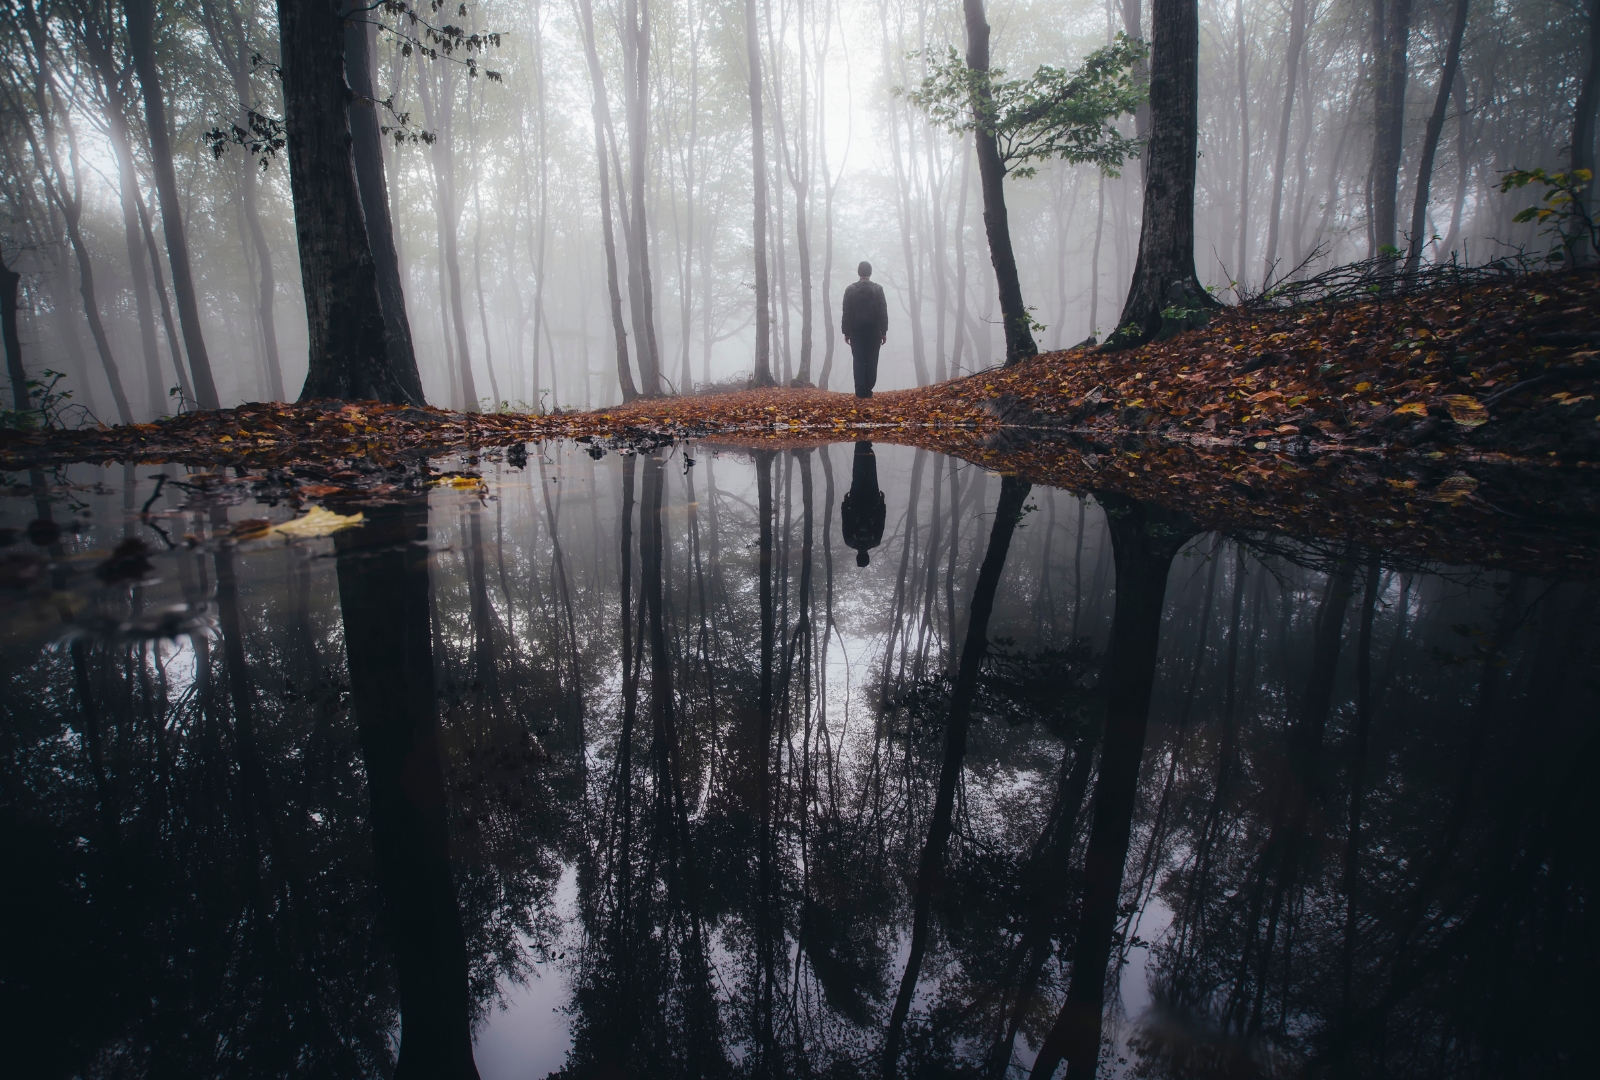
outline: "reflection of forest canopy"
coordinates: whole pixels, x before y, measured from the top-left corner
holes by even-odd
[[[1581,922],[1596,863],[1583,824],[1595,809],[1581,779],[1593,742],[1596,598],[1592,586],[1391,571],[1363,551],[1318,552],[1313,570],[1201,535],[1110,497],[1097,502],[1005,481],[930,454],[882,450],[889,523],[870,574],[854,567],[836,521],[849,447],[779,454],[558,456],[506,471],[492,501],[436,495],[428,519],[425,605],[406,621],[432,654],[452,882],[467,962],[461,1001],[481,1023],[500,988],[536,963],[569,977],[573,1045],[564,1073],[882,1073],[886,1031],[905,996],[898,1073],[1013,1075],[1067,1018],[1062,1000],[1107,1001],[1105,1045],[1149,1076],[1448,1070],[1470,1076],[1562,1071],[1592,943]],[[350,615],[334,607],[334,567],[302,553],[202,548],[158,556],[159,580],[98,591],[80,621],[132,622],[176,599],[210,607],[215,630],[169,641],[79,639],[43,654],[7,641],[3,780],[6,854],[28,887],[4,892],[17,934],[4,955],[11,1020],[53,1035],[21,1044],[41,1074],[234,1074],[274,1067],[334,1075],[386,1073],[398,1014],[392,930],[371,847],[372,750],[352,711]],[[1159,647],[1143,677],[1150,719],[1135,748],[1124,802],[1106,781],[1113,693],[1112,617],[1125,618],[1127,538],[1113,542],[1102,505],[1155,542],[1156,606]],[[1090,919],[1091,849],[1119,815],[1127,839],[1106,925]],[[1145,947],[1155,1011],[1123,1015],[1121,963]],[[559,939],[554,884],[574,867],[576,932]],[[1103,970],[1073,971],[1090,924],[1102,925]],[[227,516],[197,499],[183,527],[201,537]],[[951,744],[951,710],[968,693],[964,740]],[[906,996],[907,950],[920,920],[923,946]],[[341,540],[340,588],[358,554]],[[963,691],[963,655],[984,641]]]

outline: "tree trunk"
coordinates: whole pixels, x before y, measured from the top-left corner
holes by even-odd
[[[1457,0],[1445,58],[1433,110],[1428,120],[1418,168],[1416,191],[1408,238],[1408,250],[1405,267],[1409,272],[1418,266],[1426,242],[1423,236],[1430,192],[1432,170],[1459,64],[1470,0]],[[1463,116],[1459,122],[1466,123]]]
[[[755,0],[744,0],[744,16],[752,134],[753,195],[754,199],[753,236],[754,285],[756,296],[755,332],[756,336],[754,366],[750,384],[752,388],[776,386],[770,366],[770,304],[766,244],[767,220],[767,180],[761,98],[762,92],[761,64]]]
[[[1239,279],[1243,281],[1248,250],[1248,220],[1251,147],[1249,129],[1249,97],[1247,44],[1243,0],[1236,0],[1236,60],[1240,106],[1240,181],[1236,271]]]
[[[51,73],[43,27],[36,21],[30,21],[30,36],[37,51],[37,83],[33,95],[43,136],[42,145],[29,126],[26,132],[48,200],[60,211],[79,270],[79,290],[88,324],[122,424],[134,422],[98,307],[91,255],[81,231],[83,205],[81,173],[77,141],[70,114],[64,110]],[[57,143],[56,126],[58,122],[65,128],[68,144],[68,168],[63,168]]]
[[[590,76],[596,157],[599,174],[602,234],[606,263],[608,292],[616,349],[616,359],[619,382],[624,403],[634,400],[639,394],[632,376],[622,306],[613,223],[609,179],[610,175],[604,134],[610,123],[607,97],[596,46],[591,0],[578,0],[583,32],[585,53]]]
[[[1300,54],[1303,50],[1306,17],[1305,0],[1293,0],[1286,66],[1285,97],[1279,127],[1273,182],[1273,193],[1263,274],[1263,287],[1272,281],[1276,266],[1285,172],[1295,93],[1297,89]]]
[[[220,403],[203,336],[182,215],[182,209],[167,124],[164,96],[155,62],[154,47],[154,0],[124,0],[130,53],[142,89],[154,177],[158,195],[180,323],[198,400],[202,408],[217,409]],[[282,0],[286,3],[308,3],[312,0]]]
[[[983,100],[974,102],[974,113],[977,124],[974,136],[984,209],[983,216],[995,274],[1006,345],[1005,365],[1009,366],[1037,354],[1038,349],[1031,330],[1031,321],[1024,303],[1011,238],[1003,188],[1005,169],[994,133],[985,130],[984,113],[988,94],[984,91]],[[983,0],[963,0],[967,40],[966,64],[975,71],[988,72],[990,67],[989,46],[990,27],[987,22]]]
[[[398,378],[388,355],[381,301],[352,158],[349,113],[350,93],[344,74],[344,34],[334,0],[278,0],[282,77],[290,176],[308,328],[308,373],[299,398],[373,399],[422,404],[421,394]]]
[[[1596,166],[1595,154],[1597,113],[1600,109],[1600,0],[1590,0],[1587,6],[1588,26],[1588,62],[1575,108],[1570,160],[1572,170],[1587,170],[1592,174],[1584,196],[1593,217],[1596,207],[1594,174]],[[1573,260],[1578,263],[1592,262],[1598,253],[1591,250],[1587,238],[1573,249]]]
[[[1033,1080],[1048,1080],[1065,1057],[1068,1080],[1093,1080],[1098,1059],[1106,983],[1133,814],[1156,666],[1166,583],[1172,559],[1195,530],[1185,518],[1115,494],[1095,493],[1105,510],[1116,562],[1115,606],[1105,681],[1105,732],[1084,871],[1085,885],[1066,1000],[1034,1063]],[[1162,122],[1161,109],[1153,105],[1152,126],[1158,133]],[[1156,15],[1159,27],[1163,0],[1157,0]]]
[[[654,321],[653,294],[649,256],[649,232],[646,208],[646,184],[648,168],[649,83],[648,78],[649,44],[649,19],[648,0],[626,0],[622,30],[625,62],[624,102],[628,128],[629,173],[631,193],[627,226],[630,238],[627,251],[629,260],[629,297],[641,382],[641,394],[646,397],[662,396],[660,360]]]
[[[161,385],[161,364],[150,287],[149,271],[146,262],[137,206],[137,179],[124,120],[120,116],[108,118],[113,148],[117,159],[120,203],[123,211],[125,238],[146,377],[146,389],[152,414],[158,416],[166,414],[166,395]]]
[[[372,53],[377,27],[365,14],[344,19],[344,67],[351,94],[349,113],[351,144],[361,208],[371,249],[384,325],[386,349],[396,379],[418,404],[424,400],[407,311],[399,261],[390,214],[382,148],[382,136],[372,72]],[[246,187],[250,191],[249,220],[263,264],[262,303],[264,327],[270,326],[270,258],[255,213],[253,184]],[[276,376],[276,340],[270,343],[270,359]]]
[[[161,311],[162,322],[181,396],[181,403],[187,405],[195,401],[192,385],[183,361],[170,303],[161,266],[159,249],[154,236],[147,210],[136,187],[134,197],[146,253],[150,262],[152,279]]]
[[[13,408],[20,413],[32,408],[31,395],[28,388],[18,329],[18,297],[21,275],[11,269],[0,254],[0,338],[4,347],[7,373],[12,389]]]
[[[795,200],[795,223],[801,294],[800,364],[795,386],[812,387],[813,313],[813,299],[808,206],[811,195],[811,170],[808,150],[806,97],[807,91],[804,4],[796,8],[796,29],[799,46],[799,105],[794,166],[790,173]]]
[[[79,25],[79,40],[104,94],[106,127],[118,170],[118,184],[132,289],[139,326],[149,408],[154,416],[166,413],[166,396],[161,386],[159,350],[150,295],[149,273],[145,263],[138,210],[138,182],[127,118],[127,102],[122,78],[113,56],[111,19],[104,23],[87,18]]]
[[[1118,325],[1107,345],[1126,348],[1187,325],[1191,321],[1164,319],[1163,311],[1173,308],[1196,311],[1216,305],[1199,283],[1194,266],[1194,207],[1198,145],[1198,73],[1199,29],[1197,0],[1153,0],[1149,140],[1145,160],[1143,211],[1138,251],[1129,291]]]
[[[1372,244],[1368,257],[1375,258],[1394,251],[1397,238],[1397,196],[1398,172],[1403,150],[1405,92],[1408,73],[1407,51],[1413,0],[1374,0],[1373,52],[1374,138],[1369,186],[1371,202]]]

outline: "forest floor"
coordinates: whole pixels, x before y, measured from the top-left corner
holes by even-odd
[[[1600,576],[1600,273],[1531,274],[1494,285],[1410,297],[1272,310],[1224,309],[1206,327],[1128,351],[1067,350],[925,388],[879,393],[869,400],[816,390],[783,388],[636,401],[624,407],[565,414],[472,414],[371,403],[252,404],[126,427],[0,432],[0,463],[20,496],[52,481],[16,474],[76,460],[225,466],[293,503],[381,498],[437,482],[472,487],[481,458],[526,464],[528,442],[566,438],[626,453],[694,438],[731,447],[777,450],[864,439],[946,452],[990,469],[1077,492],[1110,490],[1187,512],[1201,527],[1325,543],[1336,554],[1352,543],[1414,558]],[[461,454],[455,470],[427,464],[428,455]]]
[[[1224,309],[1204,328],[1119,353],[1086,348],[1046,353],[1010,368],[995,368],[933,386],[880,393],[868,400],[818,390],[781,388],[633,401],[629,406],[565,414],[470,413],[369,403],[252,404],[136,425],[68,430],[0,431],[0,469],[86,459],[268,465],[339,455],[489,447],[553,438],[742,436],[920,441],[913,433],[1012,428],[1076,432],[1099,437],[1145,433],[1205,446],[1247,445],[1258,449],[1448,451],[1600,464],[1600,273],[1534,273],[1499,284],[1411,297],[1278,310]]]

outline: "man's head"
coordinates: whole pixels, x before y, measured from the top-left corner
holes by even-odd
[[[872,275],[872,267],[870,262],[862,261],[858,266],[858,274],[861,279],[869,279]]]
[[[870,563],[870,557],[867,549],[859,549],[857,553],[856,564],[859,567],[867,567]]]

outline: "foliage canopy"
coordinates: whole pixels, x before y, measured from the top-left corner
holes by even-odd
[[[1004,69],[978,70],[970,67],[953,45],[941,58],[930,57],[931,69],[918,88],[910,91],[896,90],[929,115],[931,121],[955,134],[980,130],[995,137],[1007,174],[1022,177],[1033,176],[1036,162],[1059,159],[1076,164],[1093,163],[1109,176],[1117,176],[1125,160],[1139,155],[1140,141],[1118,131],[1113,122],[1136,111],[1148,96],[1141,65],[1150,51],[1144,42],[1119,33],[1113,43],[1090,53],[1075,71],[1042,64],[1029,78],[1007,78]]]

